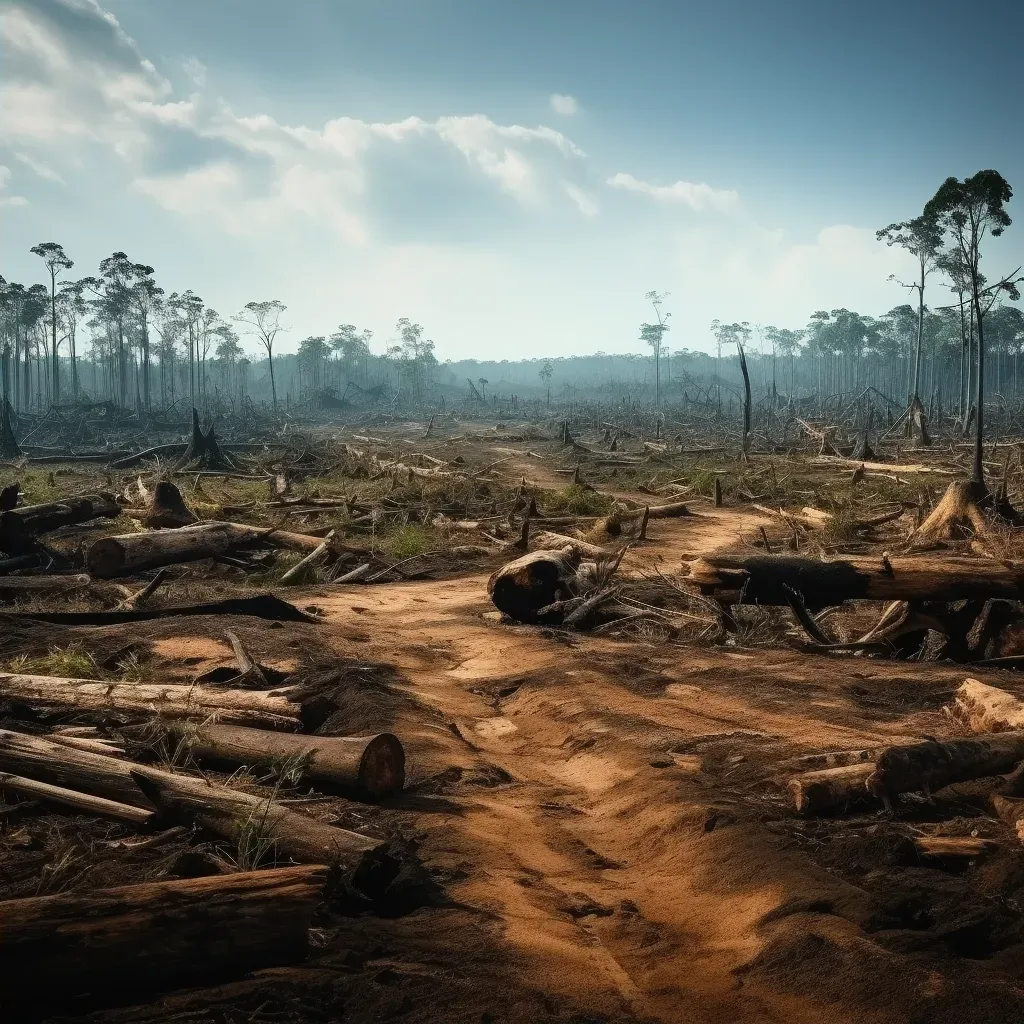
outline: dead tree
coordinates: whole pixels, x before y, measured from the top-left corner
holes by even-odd
[[[193,407],[192,414],[192,432],[190,441],[179,463],[179,468],[189,468],[231,471],[238,468],[232,458],[219,447],[212,424],[205,434],[201,429],[198,411]]]
[[[0,398],[0,458],[7,459],[18,459],[23,455],[15,435],[12,422],[13,414],[9,401],[5,398]]]

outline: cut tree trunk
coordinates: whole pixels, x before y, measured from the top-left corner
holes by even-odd
[[[14,508],[0,514],[0,547],[10,551],[9,545],[22,546],[40,535],[65,526],[81,524],[100,517],[115,518],[121,514],[121,508],[109,494],[93,494],[44,504]]]
[[[950,483],[943,497],[910,538],[911,546],[921,546],[938,542],[983,537],[989,530],[980,506],[988,497],[987,487],[969,480],[960,480]]]
[[[76,1004],[93,1008],[124,1002],[143,993],[240,976],[258,968],[301,961],[308,951],[308,930],[328,876],[322,866],[303,866],[133,885],[78,894],[63,894],[0,902],[0,1004],[11,1014]]]
[[[100,712],[135,715],[160,715],[172,718],[204,719],[212,717],[222,721],[274,729],[294,729],[299,728],[302,706],[290,699],[286,690],[258,690],[179,684],[152,684],[100,681],[87,679],[0,673],[0,698],[35,706],[52,707],[81,712]]]
[[[791,779],[788,784],[798,813],[814,814],[845,807],[852,803],[869,800],[871,795],[866,788],[866,781],[875,769],[874,762],[858,763],[808,772]]]
[[[868,791],[879,797],[888,798],[903,792],[923,791],[927,794],[950,784],[1009,773],[1024,759],[1024,732],[1008,732],[941,742],[933,740],[907,745],[890,747],[877,759],[874,771],[865,783]]]
[[[296,772],[303,779],[330,783],[361,795],[379,798],[401,791],[404,785],[405,769],[405,752],[398,738],[389,733],[360,737],[318,737],[217,724],[202,725],[198,729],[182,731],[171,724],[170,731],[184,735],[190,753],[195,759],[235,765],[265,766],[288,762],[295,765]]]
[[[981,734],[1024,730],[1024,701],[1003,690],[988,685],[969,677],[957,690],[950,711],[954,717],[968,726],[972,732]]]
[[[568,545],[558,550],[535,551],[507,563],[492,574],[487,583],[488,593],[496,608],[517,622],[538,623],[538,611],[572,595],[570,582],[580,563],[580,548],[571,541]]]
[[[1024,564],[986,559],[920,555],[906,557],[850,556],[826,562],[794,555],[753,555],[743,557],[711,555],[690,562],[688,581],[696,585],[702,594],[728,604],[789,605],[789,595],[794,590],[801,594],[807,607],[815,610],[856,599],[953,601],[970,598],[1002,598],[1017,600],[1024,598]]]
[[[234,842],[250,861],[288,859],[307,864],[343,864],[354,868],[383,845],[383,841],[328,824],[267,799],[190,777],[135,764],[130,774],[146,798],[160,811],[187,824],[198,826]]]
[[[94,576],[106,578],[132,574],[146,569],[202,559],[224,554],[237,547],[258,543],[268,531],[229,523],[211,522],[175,529],[102,538],[90,545],[86,555],[87,566]]]

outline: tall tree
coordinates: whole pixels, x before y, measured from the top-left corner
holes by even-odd
[[[671,313],[662,314],[661,309],[664,300],[670,293],[660,293],[653,290],[645,293],[645,299],[650,302],[655,312],[657,321],[655,324],[643,323],[640,328],[640,340],[644,341],[651,348],[655,364],[655,370],[656,396],[655,407],[660,408],[660,356],[664,335],[669,329],[666,321],[671,317]]]
[[[71,269],[74,265],[73,261],[67,256],[60,244],[53,242],[45,242],[32,247],[30,251],[43,259],[51,278],[50,297],[51,317],[52,393],[54,404],[59,403],[59,353],[57,337],[57,305],[56,278],[61,271]]]
[[[948,177],[925,206],[924,216],[937,222],[947,235],[970,284],[974,320],[977,336],[977,378],[974,457],[972,471],[973,482],[980,489],[985,487],[983,463],[984,381],[985,344],[984,331],[985,316],[1002,293],[1019,299],[1017,271],[999,280],[995,285],[984,289],[980,268],[982,243],[987,235],[1000,236],[1012,221],[1004,207],[1012,197],[1012,190],[1009,184],[997,171],[989,169],[961,181],[954,177]]]
[[[250,302],[237,314],[232,319],[246,326],[249,334],[255,337],[267,353],[272,394],[272,406],[275,416],[277,411],[277,401],[273,359],[273,348],[277,336],[283,328],[280,324],[280,317],[287,307],[278,300]]]
[[[928,275],[938,268],[943,246],[943,230],[936,211],[932,210],[912,220],[891,224],[875,233],[877,238],[886,242],[888,246],[898,245],[910,252],[918,262],[918,280],[908,284],[898,283],[917,293],[918,305],[917,341],[912,384],[911,404],[920,403],[920,372],[924,329],[925,287]]]

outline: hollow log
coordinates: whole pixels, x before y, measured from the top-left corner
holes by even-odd
[[[959,720],[966,724],[973,733],[993,733],[1024,730],[1024,701],[1003,690],[988,685],[969,677],[958,689],[949,710]]]
[[[302,961],[308,950],[308,929],[328,876],[322,866],[302,866],[133,885],[78,894],[63,894],[0,902],[0,1005],[11,1015],[30,1008],[83,1005],[93,1009],[125,1001],[141,994],[193,984],[219,982],[264,967]]]
[[[570,580],[579,564],[580,550],[574,543],[557,550],[535,551],[507,563],[492,574],[487,583],[488,593],[496,608],[518,622],[533,623],[538,621],[538,612],[543,608],[571,595]]]
[[[854,763],[854,764],[808,772],[792,778],[788,784],[798,813],[815,814],[871,799],[865,783],[874,770],[874,763]]]
[[[903,792],[923,791],[927,794],[950,784],[1009,773],[1024,759],[1024,732],[1004,732],[985,736],[945,741],[927,740],[920,743],[890,747],[877,758],[874,770],[865,783],[867,790],[876,796],[887,798]]]
[[[238,765],[264,766],[287,761],[295,763],[297,771],[303,779],[330,783],[362,795],[380,798],[402,790],[405,776],[405,752],[399,739],[390,733],[359,737],[311,736],[217,724],[207,724],[185,734],[190,754],[198,760]],[[171,724],[171,731],[181,732]]]
[[[21,674],[0,673],[0,698],[36,705],[79,711],[131,714],[158,714],[173,718],[205,719],[214,716],[221,721],[280,729],[295,729],[300,725],[301,705],[290,700],[286,691],[238,689],[182,684],[147,684]]]
[[[40,535],[65,526],[76,525],[101,517],[115,518],[121,514],[121,509],[110,494],[95,494],[69,498],[60,501],[11,509],[0,514],[0,547],[10,543],[24,543]]]
[[[690,562],[688,581],[698,586],[701,593],[729,604],[789,605],[789,590],[800,592],[808,609],[816,610],[851,600],[903,600],[924,599],[947,602],[970,598],[1005,598],[1018,601],[1024,597],[1024,563],[983,559],[925,555],[905,556],[849,556],[827,562],[795,555],[752,555],[746,556],[709,555]]]

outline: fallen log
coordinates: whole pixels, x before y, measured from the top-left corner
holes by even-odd
[[[257,968],[300,961],[308,951],[308,929],[328,876],[322,866],[302,866],[126,886],[77,894],[63,894],[0,902],[0,1005],[10,1013],[75,1005],[92,1008],[127,1001],[144,993],[241,976]]]
[[[37,505],[17,507],[0,513],[0,548],[10,551],[12,545],[21,546],[38,536],[65,526],[76,525],[101,517],[116,518],[121,514],[121,508],[110,494],[93,494]]]
[[[0,772],[0,790],[66,807],[78,812],[117,819],[139,827],[149,824],[155,816],[154,812],[145,809],[15,775]]]
[[[613,556],[615,551],[611,549],[580,539],[543,530],[531,534],[531,542],[538,549],[548,551],[561,551],[570,545],[589,558],[604,558]]]
[[[235,843],[247,860],[257,863],[263,860],[288,859],[307,864],[344,864],[354,867],[383,845],[383,841],[325,823],[273,801],[209,782],[140,765],[133,765],[131,775],[141,791],[157,810],[185,824],[198,826]]]
[[[331,530],[317,547],[282,575],[280,583],[284,585],[292,585],[303,581],[315,567],[329,558],[332,552],[332,543],[335,531]]]
[[[994,850],[999,846],[996,842],[978,837],[965,837],[921,836],[914,839],[915,848],[923,857],[946,858],[974,858]]]
[[[75,575],[33,576],[10,576],[0,577],[0,590],[17,591],[48,591],[69,590],[87,586],[92,582],[87,574],[73,574]]]
[[[359,737],[311,736],[212,723],[184,731],[172,723],[168,728],[172,733],[183,737],[191,755],[198,760],[236,765],[265,766],[288,762],[301,779],[330,783],[365,796],[378,798],[402,791],[405,774],[405,752],[399,739],[390,733]]]
[[[854,764],[808,772],[792,778],[788,784],[797,812],[804,814],[817,814],[869,799],[870,795],[865,786],[867,780],[875,770],[875,765],[869,762]]]
[[[899,793],[921,791],[927,795],[950,784],[1009,773],[1024,759],[1024,732],[1006,732],[979,737],[943,741],[929,740],[914,744],[890,747],[878,757],[873,771],[865,784],[869,792],[887,801]]]
[[[265,797],[257,796],[205,780],[53,743],[45,738],[0,729],[0,771],[159,812],[182,823],[199,826],[237,845],[241,856],[252,863],[279,858],[305,863],[359,865],[365,856],[380,848],[382,841],[324,823]]]
[[[218,720],[273,729],[297,729],[301,723],[301,705],[290,700],[286,690],[233,689],[185,684],[148,684],[129,682],[115,682],[25,674],[0,673],[0,698],[19,701],[27,704],[83,712],[103,712],[119,714],[157,714],[173,718],[204,719],[214,716]]]
[[[696,585],[702,594],[728,604],[789,605],[792,590],[799,592],[808,608],[814,610],[856,599],[953,601],[969,598],[1005,598],[1018,601],[1024,597],[1024,563],[927,555],[907,556],[850,556],[826,562],[795,555],[771,555],[755,554],[747,556],[709,555],[690,562],[688,581]]]
[[[1024,730],[1024,701],[1003,690],[988,685],[969,677],[958,689],[949,710],[954,717],[965,724],[975,733],[991,733]]]

